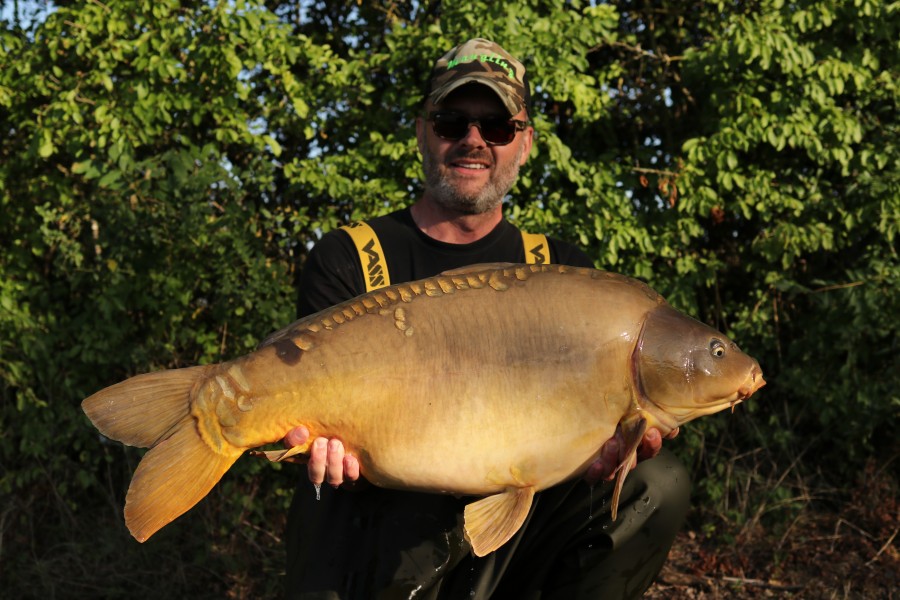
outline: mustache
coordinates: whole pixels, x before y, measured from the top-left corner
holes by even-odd
[[[493,157],[489,151],[461,151],[448,155],[446,163],[463,160],[470,160],[484,162],[492,166],[493,166]]]

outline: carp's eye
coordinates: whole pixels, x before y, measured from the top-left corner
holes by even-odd
[[[713,339],[710,343],[710,351],[711,355],[717,358],[722,358],[725,354],[725,344],[721,341],[717,339]]]

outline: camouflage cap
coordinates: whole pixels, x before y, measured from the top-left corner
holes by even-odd
[[[487,86],[496,93],[512,116],[527,108],[530,94],[524,66],[496,43],[480,38],[475,38],[455,47],[436,62],[430,77],[426,98],[434,104],[440,104],[452,91],[468,83],[478,83]]]

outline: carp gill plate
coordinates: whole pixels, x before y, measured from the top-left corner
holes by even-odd
[[[617,469],[612,518],[627,471],[645,429],[657,426],[663,435],[691,419],[732,407],[765,385],[759,365],[721,333],[675,310],[645,284],[615,273],[554,265],[478,265],[375,291],[302,319],[266,339],[256,351],[226,363],[142,374],[102,390],[83,401],[82,408],[101,434],[129,445],[150,448],[137,468],[126,497],[125,521],[133,536],[142,542],[201,500],[244,451],[278,441],[294,426],[307,425],[311,437],[341,438],[347,452],[358,457],[362,475],[374,485],[397,489],[480,496],[465,508],[464,529],[475,554],[484,556],[502,545],[522,526],[535,492],[580,475],[599,455],[600,448],[621,424],[630,453]],[[309,449],[305,446],[267,454],[278,460]]]

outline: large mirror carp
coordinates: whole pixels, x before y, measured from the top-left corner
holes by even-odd
[[[93,394],[81,406],[101,434],[129,445],[150,448],[138,465],[126,497],[125,520],[133,536],[142,542],[201,500],[245,451],[279,441],[293,426],[306,425],[313,437],[337,437],[359,461],[362,475],[375,486],[475,497],[464,514],[466,536],[476,555],[483,556],[503,545],[523,523],[535,492],[582,475],[620,424],[632,454],[618,468],[613,508],[645,428],[658,427],[663,435],[687,421],[734,406],[765,385],[759,365],[721,333],[673,309],[654,290],[634,279],[598,270],[550,265],[479,265],[371,292],[296,322],[266,339],[256,351],[226,363],[141,374]],[[308,449],[270,452],[280,459]]]

